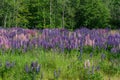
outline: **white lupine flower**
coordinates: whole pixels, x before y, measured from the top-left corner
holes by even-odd
[[[84,65],[85,68],[89,68],[90,67],[90,63],[89,59],[87,60],[85,60]]]

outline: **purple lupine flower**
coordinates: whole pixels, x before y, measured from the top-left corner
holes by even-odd
[[[93,53],[91,52],[90,54],[90,58],[92,58],[93,57]]]
[[[11,32],[10,34],[9,32],[9,38],[11,38],[15,37],[16,33],[15,32]]]
[[[118,52],[117,48],[112,48],[111,51],[111,53],[117,53]]]
[[[27,63],[25,66],[25,71],[27,74],[30,70],[29,65]]]
[[[99,65],[95,67],[97,68],[95,69],[96,71],[100,70],[100,66]]]
[[[38,64],[37,60],[36,62],[32,62],[31,65],[31,70],[34,71],[38,65]]]
[[[8,60],[5,65],[6,69],[10,69],[11,68],[11,64]]]
[[[58,75],[56,69],[54,72],[54,77],[57,78],[58,78]]]
[[[21,28],[20,27],[17,31],[17,35],[18,35],[24,32],[25,31]]]
[[[36,68],[36,72],[39,73],[40,71],[40,65],[38,64]]]
[[[90,30],[86,28],[84,28],[78,29],[73,32],[69,31],[65,29],[44,29],[40,31],[40,35],[39,33],[38,35],[39,31],[37,30],[33,30],[18,28],[12,28],[10,29],[1,29],[0,32],[0,46],[1,48],[4,44],[5,46],[5,48],[12,48],[18,49],[24,46],[25,46],[24,50],[26,50],[26,48],[31,48],[35,46],[37,47],[50,48],[52,49],[61,46],[61,42],[62,43],[63,49],[78,49],[79,47],[83,47],[87,44],[94,47],[95,46],[99,48],[99,49],[105,47],[105,49],[109,46],[113,48],[115,48],[119,49],[120,47],[120,38],[119,33],[111,34],[113,33],[108,34],[108,31],[105,29],[96,29]],[[24,44],[24,41],[20,39],[22,39],[22,38],[26,41],[27,41],[29,42],[29,45],[26,44],[26,42]],[[31,40],[32,41],[29,41],[27,40]],[[21,43],[22,41],[23,43],[23,44]],[[8,43],[10,42],[11,44]],[[118,50],[119,51],[120,53],[120,50]],[[101,34],[102,33],[104,34]],[[87,37],[89,38],[86,38]]]
[[[107,57],[106,56],[103,52],[101,55],[101,60],[103,60]]]

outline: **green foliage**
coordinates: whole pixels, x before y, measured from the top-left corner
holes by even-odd
[[[114,29],[119,28],[120,24],[119,21],[120,23],[120,15],[119,17],[120,13],[120,8],[119,10],[120,4],[120,0],[103,0],[103,1],[107,8],[109,8],[111,17],[109,25],[110,23],[112,29],[113,28]]]
[[[63,79],[88,80],[102,80],[107,76],[111,76],[111,80],[115,75],[119,75],[120,73],[119,57],[111,57],[113,61],[112,63],[108,58],[114,54],[110,54],[108,51],[104,51],[100,50],[98,54],[97,50],[93,51],[93,54],[92,59],[89,54],[91,49],[91,47],[85,47],[86,49],[85,48],[82,55],[82,59],[78,59],[80,52],[76,50],[71,51],[67,51],[63,53],[57,52],[50,50],[44,50],[40,48],[37,48],[33,50],[30,50],[24,53],[16,50],[15,53],[15,54],[10,51],[6,51],[4,54],[0,54],[0,79],[8,80],[13,80],[17,79],[24,80],[29,80],[33,79],[35,80],[44,79],[42,80],[49,79]],[[31,62],[38,61],[41,67],[39,73],[33,72],[32,73],[31,68],[29,72],[26,72],[25,70],[25,66],[27,62],[30,68]],[[91,64],[91,65],[88,69],[84,68],[84,61],[88,59],[89,59]],[[6,67],[6,61],[9,61],[10,63],[15,62],[15,65],[12,67]],[[104,52],[106,55],[106,59],[102,60],[101,59],[101,52]],[[99,69],[96,67],[99,66]],[[9,76],[9,79],[8,78]]]
[[[120,20],[120,16],[119,18],[120,12],[119,8],[120,2],[119,0],[56,0],[58,1],[54,0],[1,0],[0,11],[0,17],[1,23],[0,21],[0,26],[7,27],[16,27],[33,28],[63,28],[74,29],[83,26],[90,28],[104,28],[108,26],[111,26],[111,28],[119,28],[120,24],[119,25]]]
[[[110,17],[109,9],[107,8],[106,7],[101,0],[91,0],[93,1],[89,0],[81,0],[80,8],[79,9],[76,13],[76,20],[77,24],[76,22],[76,27],[83,26],[85,26],[89,28],[105,28],[108,24]]]
[[[97,73],[91,74],[85,73],[83,77],[84,80],[104,80],[102,75],[101,74],[96,72]]]

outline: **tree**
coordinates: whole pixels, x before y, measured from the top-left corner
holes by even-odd
[[[120,24],[120,10],[119,6],[120,4],[120,0],[1,0],[0,11],[0,17],[1,23],[0,21],[0,26],[9,27],[16,27],[33,28],[62,28],[73,29],[78,28],[82,26],[90,28],[105,28],[105,27],[110,25],[112,29],[113,28],[119,28]]]
[[[89,28],[103,28],[107,26],[110,18],[109,9],[105,6],[101,0],[81,0],[79,9],[78,10],[76,13],[75,19],[76,23],[76,28],[77,28],[81,26],[85,26]]]

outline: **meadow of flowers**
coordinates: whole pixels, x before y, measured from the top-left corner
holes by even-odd
[[[28,48],[37,47],[42,47],[46,49],[62,49],[60,50],[69,49],[78,49],[78,50],[84,46],[92,46],[93,48],[97,47],[105,49],[105,50],[109,48],[107,47],[111,47],[111,51],[115,52],[119,52],[120,50],[120,32],[113,33],[108,29],[96,29],[90,30],[86,28],[78,29],[74,31],[70,31],[66,29],[52,29],[34,30],[18,28],[12,28],[10,29],[0,29],[0,47],[6,49],[17,49],[22,48],[26,51]]]
[[[65,29],[60,29],[56,28],[54,29],[38,29],[40,30],[34,29],[12,28],[1,28],[0,31],[0,62],[0,80],[42,80],[40,79],[47,80],[99,80],[118,80],[120,77],[120,30],[115,30],[115,31],[108,29],[92,29],[92,30],[85,28],[77,29],[73,31],[72,31]]]

